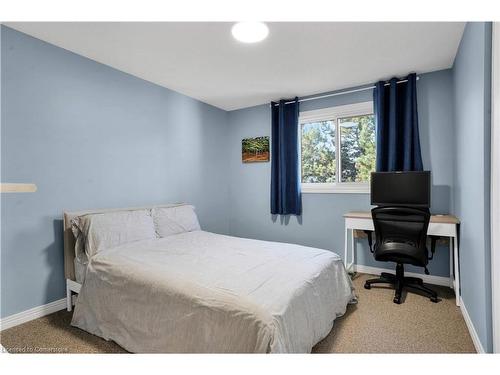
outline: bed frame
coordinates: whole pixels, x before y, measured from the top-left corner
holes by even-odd
[[[80,211],[64,211],[63,214],[64,262],[64,268],[66,283],[66,299],[67,311],[72,311],[73,302],[72,293],[79,294],[82,284],[76,282],[74,261],[75,257],[75,239],[71,229],[71,220],[79,216],[114,212],[121,211],[130,211],[157,208],[173,207],[182,205],[186,203],[175,203],[173,204],[169,204],[149,206],[139,207],[108,209],[95,209]]]

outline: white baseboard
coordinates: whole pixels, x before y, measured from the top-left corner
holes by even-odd
[[[62,297],[62,299],[40,306],[15,314],[11,315],[0,320],[0,331],[13,327],[32,320],[48,315],[55,312],[66,308],[66,299]]]
[[[482,354],[486,352],[485,351],[480,340],[476,330],[465,306],[464,302],[461,297],[460,300],[460,308],[468,329],[474,345],[476,349],[477,352]]]
[[[421,278],[424,282],[429,284],[450,287],[450,278],[446,277],[414,273],[410,272],[405,272],[405,275],[411,277],[416,277]],[[394,273],[394,270],[368,266],[355,264],[353,266],[355,271],[357,272],[377,275],[383,272]]]

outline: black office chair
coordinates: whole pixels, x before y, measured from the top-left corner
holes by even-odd
[[[392,284],[395,289],[394,303],[400,304],[403,289],[412,289],[417,290],[430,297],[431,302],[438,302],[437,293],[423,285],[422,278],[404,277],[404,263],[426,268],[424,273],[428,274],[427,266],[429,258],[426,243],[430,214],[428,210],[406,207],[378,207],[371,210],[375,231],[376,242],[372,248],[371,232],[368,237],[370,249],[377,261],[396,262],[396,274],[382,273],[379,278],[367,280],[364,287],[369,290],[373,284],[385,283]],[[434,254],[436,238],[431,237],[431,254]]]

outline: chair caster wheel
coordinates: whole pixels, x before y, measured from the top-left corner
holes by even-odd
[[[394,297],[393,302],[397,304],[401,304],[401,298],[399,297]]]
[[[439,301],[437,297],[431,297],[430,300],[434,303],[438,303],[438,301]]]
[[[371,289],[371,285],[367,283],[365,283],[364,286],[365,289]]]

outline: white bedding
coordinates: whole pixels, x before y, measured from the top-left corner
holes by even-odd
[[[338,255],[328,251],[296,245],[252,240],[220,235],[202,231],[194,231],[159,239],[138,241],[102,251],[90,259],[85,280],[76,303],[72,324],[89,332],[114,341],[130,352],[310,352],[312,347],[330,332],[335,318],[345,313],[347,304],[354,299],[352,284]]]
[[[84,261],[77,257],[75,257],[74,262],[75,272],[75,276],[76,280],[78,283],[83,284],[85,279],[86,269],[87,269],[88,261],[86,260]]]

